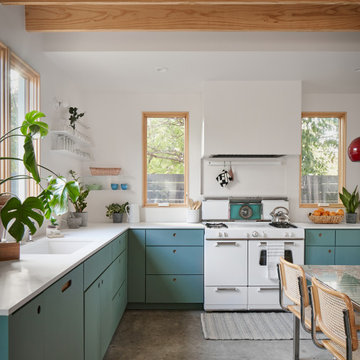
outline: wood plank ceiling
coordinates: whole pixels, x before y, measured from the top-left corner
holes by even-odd
[[[30,31],[54,32],[71,31],[360,31],[360,0],[188,0],[32,0],[0,0],[1,4],[25,5],[26,29]]]

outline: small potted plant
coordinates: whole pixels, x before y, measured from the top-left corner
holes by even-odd
[[[359,197],[359,193],[357,189],[357,185],[352,193],[351,193],[343,187],[343,193],[339,193],[340,198],[342,202],[346,209],[346,223],[356,223],[357,221],[357,215],[356,211],[360,204]]]
[[[69,171],[69,172],[73,180],[79,184],[80,192],[79,196],[78,197],[75,201],[70,200],[73,205],[75,209],[75,211],[74,216],[82,219],[80,227],[81,226],[87,226],[88,218],[88,213],[83,210],[85,210],[87,206],[87,202],[85,200],[89,194],[90,190],[86,187],[79,181],[80,179],[76,172],[72,170]]]
[[[113,203],[107,206],[106,207],[107,211],[106,212],[106,216],[111,218],[112,216],[113,220],[113,223],[120,223],[122,222],[123,214],[124,214],[126,210],[126,206],[128,205],[128,202],[127,202],[123,204]]]
[[[74,131],[76,126],[76,120],[77,122],[79,118],[83,117],[85,113],[79,113],[78,115],[78,108],[76,107],[69,107],[69,112],[70,116],[69,119],[70,123],[70,127],[72,127]]]

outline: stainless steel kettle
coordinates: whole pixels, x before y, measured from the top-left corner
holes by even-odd
[[[290,221],[289,218],[289,211],[287,208],[283,207],[276,207],[270,214],[271,217],[272,215],[272,222],[275,223],[287,223]]]

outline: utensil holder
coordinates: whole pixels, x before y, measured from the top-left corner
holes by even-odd
[[[198,223],[200,220],[200,211],[198,208],[197,210],[187,209],[187,223]]]

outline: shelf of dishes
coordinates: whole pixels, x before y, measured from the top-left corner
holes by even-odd
[[[128,177],[122,176],[86,176],[82,178],[82,182],[91,190],[114,190],[112,191],[120,190],[124,191],[129,190]]]
[[[54,135],[55,141],[64,141],[63,138],[66,138],[79,145],[79,146],[88,147],[93,145],[91,141],[90,137],[75,129],[67,128],[69,129],[59,130],[53,130],[50,132]]]

